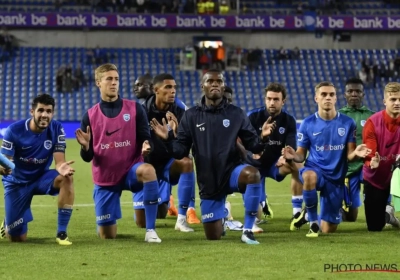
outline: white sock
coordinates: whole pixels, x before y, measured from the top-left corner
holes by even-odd
[[[302,209],[300,208],[293,208],[293,216],[298,213],[301,212]]]
[[[179,221],[183,221],[181,220],[186,221],[186,216],[181,214],[178,214],[177,220]]]
[[[308,221],[308,213],[306,213],[305,216],[305,220]]]

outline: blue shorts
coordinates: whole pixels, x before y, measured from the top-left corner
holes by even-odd
[[[347,207],[356,208],[360,207],[362,204],[360,197],[361,184],[363,180],[362,171],[361,169],[360,171],[353,174],[345,179],[344,198],[344,202]]]
[[[159,204],[165,203],[167,202],[169,203],[171,192],[171,190],[172,186],[177,184],[180,178],[176,178],[176,180],[171,181],[170,174],[170,169],[172,164],[175,160],[176,159],[171,159],[165,166],[161,174],[158,174],[159,186],[160,186],[159,197]],[[135,210],[144,209],[143,198],[143,190],[140,191],[133,194],[133,206]]]
[[[321,219],[332,224],[339,224],[341,221],[341,214],[340,209],[341,209],[344,196],[344,185],[337,184],[333,183],[325,178],[321,171],[315,168],[304,167],[299,170],[299,175],[301,183],[304,184],[302,174],[306,171],[310,170],[315,172],[317,176],[316,190],[320,192],[320,215]]]
[[[95,185],[93,195],[94,203],[95,205],[96,223],[101,226],[106,226],[115,224],[117,220],[122,217],[121,210],[120,201],[120,197],[123,190],[128,190],[132,192],[140,192],[143,188],[143,184],[139,182],[136,175],[136,171],[139,166],[143,164],[142,162],[135,164],[129,171],[125,179],[125,182],[115,186],[108,186],[104,187]]]
[[[225,209],[225,204],[226,196],[221,199],[216,200],[208,199],[201,199],[200,206],[202,215],[202,219],[203,223],[212,222],[226,217],[227,213]],[[235,168],[232,172],[230,179],[229,186],[231,192],[239,192],[239,188],[238,183],[240,174],[243,169],[250,165],[244,164],[245,165],[240,165]]]
[[[31,202],[34,195],[49,195],[56,196],[60,191],[54,187],[54,181],[59,174],[56,170],[46,170],[42,176],[35,181],[27,184],[11,184],[7,182],[3,182],[4,188],[5,212],[5,219],[8,230],[8,234],[12,236],[19,236],[25,234],[27,231],[27,223],[33,220],[33,218],[30,207],[31,207]]]

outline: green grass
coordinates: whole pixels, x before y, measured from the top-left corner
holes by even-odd
[[[92,192],[93,187],[91,177],[90,164],[84,163],[79,156],[79,148],[75,141],[69,140],[68,145],[67,159],[76,161],[74,165],[76,170],[75,179],[76,204],[69,227],[69,236],[74,245],[67,247],[58,246],[55,242],[57,219],[57,197],[37,196],[32,200],[32,210],[35,220],[29,224],[28,242],[21,244],[12,244],[5,240],[0,240],[0,279],[173,279],[341,279],[399,279],[400,274],[371,272],[355,273],[338,273],[324,272],[324,264],[395,264],[400,268],[400,259],[397,248],[400,235],[398,230],[390,229],[380,233],[367,233],[362,208],[358,222],[341,224],[336,234],[322,235],[315,239],[306,239],[307,226],[296,232],[289,232],[289,220],[291,216],[291,199],[288,179],[279,184],[272,181],[267,182],[270,203],[276,216],[266,224],[260,226],[266,231],[256,237],[262,243],[256,247],[240,243],[240,232],[230,232],[220,241],[206,242],[201,225],[194,226],[195,233],[182,233],[174,231],[175,218],[169,217],[164,220],[157,220],[158,233],[163,242],[159,244],[148,244],[144,242],[144,230],[136,228],[133,219],[132,199],[130,193],[126,192],[121,196],[123,217],[118,223],[118,238],[114,240],[101,240],[97,237]],[[243,221],[243,209],[240,195],[228,196],[232,204],[233,218]],[[4,208],[1,204],[0,217],[4,217]]]

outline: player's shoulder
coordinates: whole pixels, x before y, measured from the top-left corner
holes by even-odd
[[[230,115],[235,117],[236,118],[242,118],[246,116],[246,115],[245,111],[241,108],[235,105],[231,104],[227,104],[226,109],[229,114]]]
[[[247,114],[247,116],[255,116],[260,114],[266,111],[265,106],[257,108],[250,110]]]
[[[175,103],[177,107],[177,108],[181,109],[185,111],[189,109],[183,101],[178,98],[175,99]]]
[[[318,119],[317,114],[318,113],[313,113],[315,114],[312,114],[304,118],[302,123],[306,123],[305,124],[313,122],[317,120]]]
[[[29,123],[30,119],[25,119],[27,120],[23,120],[17,121],[9,125],[7,129],[14,134],[18,134],[23,131],[28,130]]]
[[[297,121],[295,117],[291,114],[285,110],[282,110],[281,114],[289,121],[293,121],[295,122]]]
[[[354,119],[344,114],[345,113],[338,112],[338,116],[337,121],[341,123],[350,125],[355,123]]]
[[[53,130],[57,130],[62,128],[62,123],[59,121],[52,119],[49,125],[49,127]]]
[[[201,111],[197,109],[200,109],[196,106],[194,107],[188,108],[185,112],[186,115],[189,116],[197,114],[197,113]]]

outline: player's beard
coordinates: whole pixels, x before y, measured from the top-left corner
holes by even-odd
[[[40,117],[39,118],[35,118],[33,119],[36,127],[41,130],[45,130],[48,126],[50,122],[50,118],[46,118]]]

